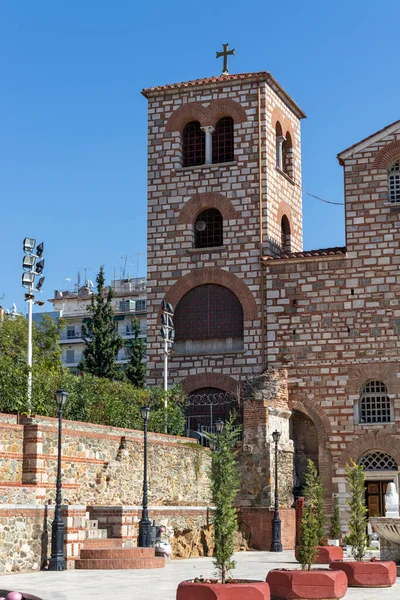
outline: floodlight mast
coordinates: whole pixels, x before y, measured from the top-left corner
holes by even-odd
[[[35,301],[34,291],[40,291],[44,281],[44,277],[40,278],[38,287],[35,290],[35,275],[42,273],[44,266],[44,260],[39,261],[40,266],[37,272],[35,269],[36,258],[41,258],[43,254],[44,244],[40,243],[36,249],[36,254],[33,253],[36,244],[36,240],[32,238],[25,238],[23,242],[23,247],[24,255],[23,266],[24,272],[22,278],[22,285],[28,290],[25,294],[25,300],[28,305],[28,336],[27,359],[28,372],[27,393],[27,401],[28,415],[30,415],[32,407],[32,337],[33,305]],[[41,301],[39,305],[44,305]]]
[[[165,429],[165,433],[168,433],[167,418],[168,396],[168,359],[173,347],[175,336],[175,330],[173,318],[174,316],[174,310],[171,304],[167,303],[163,300],[161,304],[162,311],[162,315],[161,319],[162,323],[161,334],[164,345],[164,407]]]

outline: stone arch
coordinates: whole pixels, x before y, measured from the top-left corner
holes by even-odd
[[[251,321],[257,319],[257,306],[254,297],[246,284],[236,276],[229,272],[216,267],[195,269],[177,281],[166,293],[165,300],[170,303],[175,307],[183,296],[190,290],[195,287],[206,284],[217,284],[228,288],[236,295],[242,305],[244,321]]]
[[[362,389],[367,381],[376,380],[385,383],[389,395],[395,393],[398,385],[397,372],[397,366],[389,363],[372,363],[357,366],[351,373],[349,379],[348,388],[349,394],[353,396],[360,395]]]
[[[356,462],[358,462],[359,458],[370,451],[377,450],[384,451],[395,459],[398,464],[400,464],[400,443],[398,439],[381,430],[377,433],[369,433],[357,437],[348,445],[341,455],[340,459],[339,466],[343,468],[349,463],[351,458]]]
[[[237,397],[239,396],[239,381],[225,374],[213,372],[206,372],[188,376],[180,382],[187,394],[193,393],[197,390],[209,387],[220,389]]]
[[[278,121],[283,132],[287,132],[290,133],[292,145],[293,150],[295,147],[295,138],[293,132],[293,128],[291,123],[289,119],[283,112],[279,107],[275,107],[272,112],[271,119],[271,125],[275,135],[276,133],[276,126]]]
[[[223,117],[228,116],[233,119],[234,124],[245,122],[247,118],[246,112],[240,103],[234,101],[229,99],[219,99],[211,101],[211,102],[208,108],[208,125],[211,125],[215,126],[219,119]]]
[[[332,480],[333,475],[332,466],[332,457],[329,448],[329,436],[332,432],[328,417],[324,414],[321,414],[321,410],[315,402],[306,404],[299,401],[295,401],[291,403],[290,408],[304,414],[311,419],[316,429],[318,436],[318,467],[325,491],[325,499],[329,502],[331,500],[333,491]]]
[[[236,218],[236,211],[231,202],[228,198],[217,192],[198,194],[190,198],[185,204],[178,217],[178,224],[192,224],[199,213],[208,208],[216,208],[221,214],[224,221],[232,220]]]
[[[202,126],[208,125],[208,109],[199,102],[191,102],[182,105],[172,113],[166,124],[165,131],[170,132],[182,131],[186,124],[192,121],[199,121]]]
[[[375,169],[382,170],[386,169],[387,171],[391,165],[398,159],[400,158],[400,139],[385,146],[379,150],[374,160],[373,167]]]

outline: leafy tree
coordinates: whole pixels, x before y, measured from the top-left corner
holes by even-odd
[[[27,357],[28,323],[26,319],[21,316],[6,317],[0,324],[0,410],[7,412],[28,412],[27,397],[27,380],[28,376]],[[41,414],[48,414],[48,403],[53,401],[53,397],[51,397],[52,379],[62,372],[61,351],[59,344],[59,337],[64,325],[62,320],[55,322],[47,315],[43,315],[40,323],[34,322],[32,326],[33,345],[32,343],[33,356],[32,379],[33,379],[31,411]]]
[[[116,379],[120,374],[120,369],[116,362],[117,356],[119,351],[123,346],[123,340],[116,329],[114,319],[114,312],[112,306],[113,291],[110,286],[106,292],[105,285],[104,269],[102,265],[96,279],[97,287],[97,293],[92,295],[91,299],[91,303],[87,308],[91,315],[90,321],[86,325],[82,323],[82,333],[85,343],[82,360],[78,368],[87,373],[110,379]]]
[[[311,566],[315,563],[318,551],[317,547],[320,543],[321,527],[320,503],[321,489],[321,481],[314,463],[311,459],[308,459],[307,471],[305,475],[305,482],[304,493],[305,501],[300,531],[299,557],[303,569],[311,570]]]
[[[348,503],[350,511],[350,519],[348,524],[350,532],[348,536],[349,543],[352,547],[352,552],[353,556],[356,561],[362,561],[365,553],[365,549],[367,545],[367,508],[365,502],[365,476],[364,467],[356,464],[352,459],[350,465],[346,465],[346,476],[350,489],[351,494]]]
[[[330,539],[340,539],[341,535],[340,515],[339,510],[339,505],[338,498],[336,495],[334,498],[333,516],[332,514],[330,525]]]
[[[237,453],[234,449],[237,439],[237,428],[234,424],[234,417],[230,417],[220,434],[208,434],[215,450],[212,454],[211,477],[213,502],[215,507],[214,524],[215,539],[214,562],[222,583],[226,583],[229,573],[235,566],[232,556],[234,551],[234,537],[238,527],[237,512],[233,505],[239,487],[240,477],[237,462]]]
[[[129,358],[129,361],[125,369],[125,374],[128,380],[137,388],[143,388],[145,383],[146,367],[144,360],[146,356],[146,343],[144,339],[139,338],[140,332],[140,323],[139,319],[135,318],[131,321],[134,338],[125,343]]]

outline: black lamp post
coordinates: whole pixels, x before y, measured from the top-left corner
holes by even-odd
[[[146,407],[142,407],[140,410],[144,425],[144,460],[143,483],[143,500],[142,517],[139,523],[139,530],[138,547],[150,547],[150,534],[151,522],[148,516],[148,500],[147,477],[147,428],[150,412],[150,408]]]
[[[51,552],[51,557],[49,563],[48,570],[57,571],[65,570],[64,541],[64,523],[61,514],[61,491],[62,487],[61,478],[62,435],[62,411],[68,397],[68,393],[61,389],[56,391],[55,395],[58,408],[58,447],[57,470],[56,495],[55,515],[52,525]]]
[[[281,434],[279,431],[275,430],[272,434],[272,437],[275,444],[275,495],[274,516],[272,522],[272,535],[271,552],[282,552],[281,533],[281,521],[279,517],[279,508],[278,485],[278,444]]]

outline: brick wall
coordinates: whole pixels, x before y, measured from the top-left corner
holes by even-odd
[[[239,520],[241,530],[248,540],[251,548],[257,550],[269,551],[271,547],[272,537],[272,521],[274,514],[274,510],[261,507],[240,507]],[[295,513],[295,509],[280,509],[279,514],[281,521],[281,538],[283,550],[292,550],[295,546],[295,534],[296,530]]]
[[[399,133],[385,136],[358,150],[344,160],[345,176],[347,253],[272,260],[266,261],[268,353],[269,364],[288,369],[290,406],[308,416],[314,423],[318,437],[318,461],[328,495],[339,490],[343,512],[347,493],[343,479],[345,463],[351,458],[357,460],[368,450],[386,451],[400,463],[399,318],[400,314],[398,272],[400,235],[397,206],[388,202],[387,164],[383,170],[378,160],[394,143],[399,154]],[[363,385],[370,379],[385,382],[393,407],[392,423],[362,424],[356,420],[356,407]]]
[[[250,75],[240,81],[227,77],[193,86],[169,87],[146,92],[149,101],[148,170],[148,380],[149,384],[161,382],[163,362],[158,320],[161,300],[165,298],[175,306],[187,291],[198,284],[214,283],[228,287],[238,296],[244,311],[244,350],[172,355],[169,374],[171,382],[185,381],[192,377],[207,374],[208,387],[217,387],[217,376],[221,373],[235,381],[262,370],[266,360],[262,353],[262,314],[260,281],[262,276],[260,257],[265,252],[279,253],[281,242],[281,217],[286,214],[291,222],[293,247],[300,250],[302,242],[301,207],[300,112],[277,85],[272,85],[267,74]],[[230,163],[182,168],[181,130],[188,121],[197,120],[204,126],[215,125],[216,120],[226,114],[234,118],[235,160]],[[201,208],[216,207],[224,217],[224,246],[212,250],[194,249],[194,221]],[[278,118],[291,134],[293,141],[293,181],[276,169],[275,125]],[[259,204],[260,184],[262,196],[262,250],[260,246],[260,215]],[[261,173],[259,162],[259,125],[261,138]],[[258,106],[258,91],[260,87],[260,117]]]

